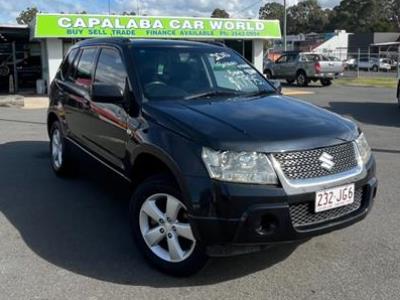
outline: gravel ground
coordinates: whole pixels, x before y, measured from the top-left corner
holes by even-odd
[[[398,299],[400,294],[400,200],[400,110],[395,106],[394,90],[332,86],[328,88],[309,87],[316,94],[300,96],[309,101],[355,120],[366,133],[377,160],[380,185],[374,208],[367,219],[346,229],[312,239],[300,245],[281,246],[259,253],[237,257],[213,259],[202,272],[190,278],[177,279],[163,275],[147,266],[130,239],[126,209],[128,190],[120,180],[90,161],[81,162],[79,177],[66,180],[55,177],[50,169],[44,110],[26,110],[15,108],[0,108],[0,299],[225,299],[294,299]]]

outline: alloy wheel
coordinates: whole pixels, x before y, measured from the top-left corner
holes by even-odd
[[[60,169],[62,165],[63,161],[63,147],[62,143],[60,130],[56,127],[53,131],[51,143],[52,160],[55,168]]]
[[[183,203],[173,196],[165,193],[158,193],[150,196],[144,201],[140,210],[139,219],[140,230],[145,243],[154,254],[161,259],[168,262],[178,263],[187,259],[192,253],[196,245],[196,241],[193,234],[187,215],[187,210]]]

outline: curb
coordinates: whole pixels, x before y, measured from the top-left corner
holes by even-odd
[[[49,100],[48,97],[39,96],[35,97],[28,97],[17,95],[9,95],[5,96],[0,96],[0,107],[15,107],[25,109],[41,109],[48,108],[49,104]]]

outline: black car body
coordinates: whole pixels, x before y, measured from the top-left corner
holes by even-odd
[[[397,94],[397,98],[399,109],[400,107],[400,79],[398,81]]]
[[[199,42],[115,39],[97,39],[80,42],[71,49],[51,86],[48,128],[51,141],[53,167],[57,174],[65,173],[70,163],[69,150],[75,145],[129,181],[136,190],[132,198],[131,214],[134,237],[145,256],[155,265],[165,271],[175,274],[187,274],[199,269],[215,246],[250,246],[301,240],[347,226],[364,218],[370,210],[376,191],[375,162],[363,135],[353,122],[311,104],[280,95],[264,77],[228,48]],[[191,232],[182,233],[197,243],[168,256],[175,228],[162,217],[146,219],[145,205],[152,194],[167,194],[164,210],[168,211],[168,194],[179,200],[172,203],[185,208],[182,217],[190,224]],[[348,196],[355,199],[351,204],[316,213],[314,209],[317,191],[353,184],[355,189]],[[193,76],[204,63],[204,72],[221,75],[222,85],[239,84],[238,90],[210,90],[198,87],[207,86],[201,76]],[[155,246],[140,236],[154,229],[159,230],[168,243]],[[240,86],[249,80],[258,88],[256,93]],[[205,57],[213,64],[212,69],[207,69]],[[322,167],[324,158],[328,158],[328,166]],[[176,259],[189,253],[188,259],[183,260]],[[113,71],[108,63],[112,59],[115,65]],[[102,76],[111,82],[102,84]]]

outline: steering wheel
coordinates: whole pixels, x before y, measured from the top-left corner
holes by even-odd
[[[151,82],[147,84],[146,83],[145,90],[148,91],[150,89],[154,89],[152,88],[163,86],[161,87],[165,87],[168,85],[164,82],[160,81],[154,81],[152,82]]]

